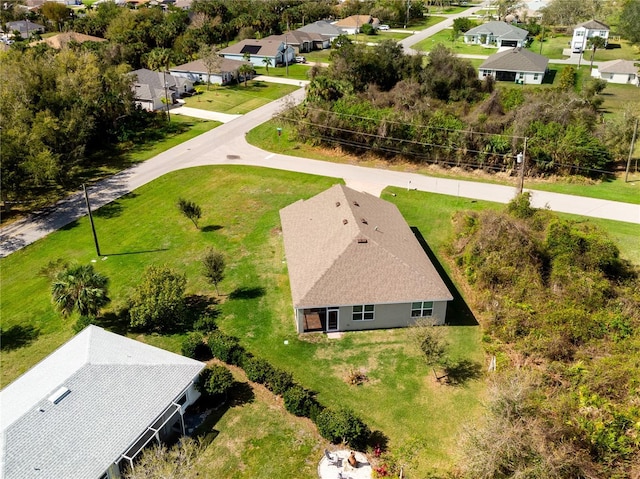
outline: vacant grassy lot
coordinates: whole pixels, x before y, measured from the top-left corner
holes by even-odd
[[[489,56],[497,52],[497,48],[493,47],[486,47],[482,45],[472,45],[464,43],[464,40],[462,36],[458,36],[455,41],[452,41],[452,36],[453,30],[449,28],[439,32],[432,36],[416,44],[411,47],[417,50],[428,52],[432,50],[437,44],[442,44],[457,54],[464,54]]]
[[[276,120],[271,120],[250,131],[247,135],[247,141],[267,151],[308,158],[343,163],[351,163],[380,168],[387,168],[402,171],[412,171],[434,176],[462,179],[491,183],[515,185],[517,179],[485,175],[457,170],[434,169],[427,166],[418,165],[399,162],[391,165],[386,162],[377,160],[370,156],[360,156],[348,155],[337,149],[315,147],[297,140],[291,127]],[[618,201],[640,204],[640,195],[638,191],[638,183],[626,183],[620,178],[611,181],[599,182],[567,180],[539,181],[526,180],[525,186],[529,188]],[[282,134],[279,138],[276,133],[276,126],[282,127]],[[513,88],[523,88],[514,84]]]
[[[563,35],[559,35],[546,32],[545,37],[542,43],[542,51],[540,48],[540,42],[534,39],[527,48],[535,53],[543,55],[551,59],[558,59],[569,58],[563,54],[563,50],[569,47],[571,37]]]
[[[275,77],[288,78],[300,80],[308,80],[308,73],[311,67],[307,64],[296,64],[298,63],[289,65],[289,71],[287,76],[287,70],[285,66],[279,67],[269,67],[269,70],[267,74],[266,67],[261,66],[259,67],[255,67],[255,70],[258,75],[266,75]],[[304,54],[305,58],[308,54]]]
[[[606,49],[597,49],[593,61],[606,61],[618,59],[633,60],[640,61],[640,49],[632,47],[626,40],[618,39],[610,39]],[[588,61],[591,57],[591,52],[585,52],[584,57]]]
[[[296,90],[296,86],[286,85],[252,80],[248,82],[246,88],[244,84],[220,87],[212,86],[209,92],[205,89],[202,93],[186,99],[186,106],[212,111],[233,114],[243,114],[251,111]]]

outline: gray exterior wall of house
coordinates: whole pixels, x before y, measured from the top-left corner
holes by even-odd
[[[412,303],[397,303],[393,304],[376,304],[374,310],[374,320],[353,320],[353,306],[342,306],[338,307],[339,312],[338,323],[338,328],[334,331],[354,331],[403,327],[413,324],[417,318],[411,316],[412,308]],[[444,325],[446,316],[447,301],[433,301],[433,309],[431,317],[436,325]],[[299,333],[305,332],[304,323],[304,308],[295,310],[296,327]]]

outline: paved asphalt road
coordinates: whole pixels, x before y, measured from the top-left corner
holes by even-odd
[[[344,179],[347,183],[376,194],[387,185],[396,186],[474,199],[507,203],[515,194],[514,187],[429,177],[416,174],[325,162],[269,153],[252,146],[245,141],[245,133],[268,120],[289,102],[302,100],[305,92],[301,89],[288,96],[240,117],[231,119],[219,127],[158,155],[145,162],[97,183],[89,189],[93,208],[98,208],[173,170],[201,165],[236,164],[259,166],[307,173]],[[0,257],[4,257],[62,227],[86,214],[83,195],[78,192],[53,206],[0,229]],[[640,206],[618,202],[536,191],[532,191],[532,205],[538,207],[548,207],[556,211],[640,224]],[[450,15],[448,19],[401,42],[407,47],[451,25],[454,18],[470,14],[482,7],[477,7],[460,14]]]

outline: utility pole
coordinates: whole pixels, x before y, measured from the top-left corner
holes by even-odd
[[[170,122],[169,102],[168,91],[168,87],[167,72],[163,72],[164,85],[165,93],[165,101],[167,117],[169,122]]]
[[[287,41],[288,39],[286,33],[285,35],[285,39],[284,52],[285,60],[286,74],[287,78],[289,74],[289,68],[288,70],[289,65],[288,58],[288,48]]]
[[[101,256],[98,240],[93,219],[91,208],[87,191],[85,184],[83,182],[82,186],[89,217],[90,222],[92,230],[94,240],[97,256]]]
[[[407,5],[405,23],[404,28],[406,29],[409,22],[410,4],[410,0],[407,0]]]
[[[630,167],[633,151],[634,151],[635,141],[637,133],[639,120],[637,118],[635,122],[634,132],[632,138],[628,159],[625,176],[625,184],[628,180],[628,178]]]
[[[518,194],[522,194],[523,192],[524,180],[526,164],[526,153],[528,137],[524,137],[524,145],[522,153],[517,155],[520,160],[520,171],[518,189]]]

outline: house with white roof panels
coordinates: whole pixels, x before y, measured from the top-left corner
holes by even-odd
[[[297,332],[362,330],[401,327],[413,324],[418,318],[429,317],[437,324],[445,324],[447,304],[453,297],[419,242],[395,205],[369,194],[359,192],[342,185],[335,186],[305,201],[301,200],[280,210],[280,215]]]
[[[53,478],[81,478],[110,479],[119,477],[123,466],[130,464],[145,446],[172,436],[184,434],[183,412],[200,396],[194,385],[205,364],[119,335],[92,325],[86,328],[0,392],[0,477],[7,479]]]

